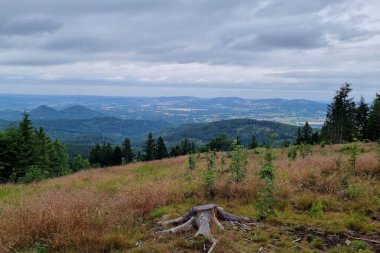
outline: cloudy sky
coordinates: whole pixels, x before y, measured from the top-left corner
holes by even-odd
[[[380,92],[380,1],[376,0],[224,0],[110,0],[104,1],[82,0],[0,0],[0,93],[47,94],[85,94],[131,96],[163,96],[186,95],[203,97],[234,96],[249,98],[304,98],[318,100],[329,100],[341,83],[349,82],[353,84],[354,94],[372,98],[376,92]]]

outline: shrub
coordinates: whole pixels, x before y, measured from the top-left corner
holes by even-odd
[[[273,164],[273,155],[271,149],[267,149],[262,166],[259,172],[259,176],[261,180],[262,180],[264,184],[262,188],[258,192],[258,197],[257,206],[259,219],[264,219],[268,216],[274,213],[274,206],[275,202],[274,195],[274,189],[275,167]]]
[[[239,182],[243,181],[244,178],[246,174],[246,166],[248,162],[247,157],[247,151],[242,147],[234,142],[233,146],[233,150],[231,155],[231,159],[230,170],[233,173],[235,182],[239,183]]]
[[[360,153],[362,152],[357,143],[356,142],[354,143],[349,145],[344,148],[343,147],[343,151],[349,155],[349,161],[350,165],[349,168],[349,172],[352,174],[354,172],[356,165],[357,158]]]
[[[205,191],[207,196],[213,198],[215,195],[215,170],[212,168],[208,168],[205,173],[203,178]]]
[[[309,213],[310,216],[315,217],[321,217],[323,214],[323,205],[321,201],[317,201],[319,202],[314,202],[310,208]]]
[[[356,199],[364,196],[366,192],[366,188],[363,186],[359,184],[353,184],[349,186],[348,187],[345,192],[346,197],[350,199]]]
[[[18,180],[22,183],[30,183],[34,181],[40,181],[47,178],[48,177],[47,172],[44,171],[40,168],[36,166],[30,166],[27,170],[25,176],[22,177]]]
[[[188,166],[190,170],[194,170],[196,166],[196,160],[193,154],[190,154],[188,158]]]
[[[312,154],[312,146],[308,144],[302,144],[298,146],[299,152],[300,152],[300,156],[304,159],[307,155],[308,156]]]

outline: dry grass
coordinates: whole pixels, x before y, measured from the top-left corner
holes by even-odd
[[[171,245],[169,241],[156,241],[151,234],[155,221],[165,214],[179,215],[192,205],[208,202],[207,196],[203,191],[203,174],[206,167],[206,160],[203,154],[197,161],[197,168],[189,173],[187,169],[187,156],[146,163],[136,163],[131,165],[85,171],[67,176],[29,185],[0,185],[0,252],[33,249],[37,243],[44,245],[52,252],[112,252],[116,250],[128,251],[136,248],[136,241],[143,240],[150,242],[151,248],[140,252],[165,252],[184,243],[175,240]],[[311,223],[329,230],[334,226],[343,229],[352,223],[350,216],[352,212],[365,212],[375,214],[380,211],[380,162],[375,158],[375,144],[361,144],[365,152],[359,156],[352,181],[357,187],[352,189],[352,196],[360,196],[355,199],[342,199],[342,172],[348,165],[347,157],[340,152],[341,145],[330,146],[323,148],[315,146],[312,155],[305,158],[298,158],[289,165],[286,149],[276,150],[276,192],[279,214],[275,221],[305,225]],[[246,179],[242,184],[233,183],[231,175],[228,171],[228,161],[222,172],[219,153],[216,166],[219,171],[216,176],[215,202],[244,215],[255,215],[254,204],[261,183],[258,177],[263,150],[258,154],[250,153]],[[325,218],[317,220],[308,217],[308,209],[317,200],[322,200],[326,214]],[[379,233],[379,222],[367,220],[358,222],[364,232]],[[236,252],[245,247],[232,245],[223,239],[219,250],[231,251],[229,247],[235,247]],[[332,222],[326,217],[338,217],[342,220]]]

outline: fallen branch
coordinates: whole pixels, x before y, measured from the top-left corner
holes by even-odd
[[[347,234],[344,235],[352,239],[360,240],[374,243],[379,244],[380,244],[380,241],[375,240],[371,239],[356,237],[351,236]]]

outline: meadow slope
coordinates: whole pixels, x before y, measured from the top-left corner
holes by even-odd
[[[178,217],[195,205],[213,202],[229,211],[239,215],[256,216],[256,207],[257,193],[262,185],[258,175],[265,149],[249,150],[249,162],[247,168],[247,175],[243,183],[233,183],[228,168],[229,162],[228,153],[216,153],[216,168],[215,199],[209,199],[204,189],[203,176],[207,167],[207,154],[196,155],[196,169],[189,172],[186,156],[151,162],[141,162],[123,166],[83,171],[67,176],[26,185],[13,185],[9,184],[0,186],[0,252],[203,252],[203,242],[191,238],[195,231],[181,235],[156,235],[157,221]],[[380,244],[353,239],[356,237],[380,242],[380,158],[377,157],[376,144],[360,144],[362,152],[358,157],[354,171],[347,187],[342,187],[345,168],[349,167],[349,156],[343,152],[344,144],[323,147],[317,146],[313,147],[312,154],[303,158],[299,156],[291,163],[288,159],[289,148],[274,149],[276,170],[276,215],[269,218],[250,230],[245,231],[226,223],[226,231],[213,231],[214,236],[220,240],[215,252],[273,252],[380,252]],[[221,163],[222,157],[226,159],[226,163]]]

